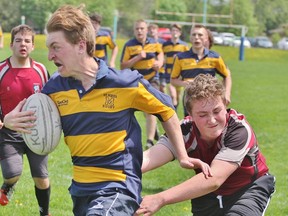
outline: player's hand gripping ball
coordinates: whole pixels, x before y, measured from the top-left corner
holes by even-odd
[[[30,110],[34,111],[37,118],[35,122],[34,121],[35,126],[31,130],[31,134],[26,133],[22,133],[23,138],[28,147],[35,153],[41,155],[45,155],[51,153],[58,145],[61,137],[62,129],[60,117],[59,112],[55,104],[50,97],[42,93],[36,93],[28,97],[22,109],[23,111]]]

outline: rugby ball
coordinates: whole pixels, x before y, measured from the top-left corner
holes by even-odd
[[[30,134],[26,133],[22,133],[23,138],[28,147],[35,153],[41,155],[46,155],[52,152],[56,148],[59,143],[61,137],[62,129],[60,117],[59,112],[55,104],[50,97],[42,93],[36,93],[28,97],[22,109],[24,111],[30,110],[35,111],[35,115],[37,118],[35,122],[34,121],[35,126],[31,130]]]

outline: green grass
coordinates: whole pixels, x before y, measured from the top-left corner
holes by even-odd
[[[245,61],[238,61],[239,50],[232,47],[214,47],[221,54],[232,72],[233,83],[231,108],[232,107],[244,113],[253,127],[258,137],[260,148],[266,157],[267,162],[270,168],[270,172],[276,176],[276,192],[273,197],[266,213],[269,216],[283,216],[288,215],[287,185],[288,179],[288,170],[286,160],[288,153],[287,147],[288,133],[288,112],[287,108],[288,94],[288,79],[287,66],[288,52],[286,51],[261,49],[245,49]],[[50,209],[53,216],[71,216],[72,203],[67,189],[71,181],[71,161],[69,152],[63,141],[51,155],[50,153],[49,162],[50,177],[52,188]],[[5,207],[0,207],[0,215],[15,216],[22,216],[38,215],[37,203],[34,194],[34,188],[26,158],[24,156],[24,170],[21,178],[17,186],[13,199],[9,205]],[[180,169],[177,160],[158,169],[143,175],[143,195],[154,193],[164,190],[191,177],[194,172],[190,170]],[[155,215],[159,216],[183,216],[190,215],[190,201],[180,203],[164,207]],[[32,57],[45,64],[51,73],[55,71],[55,66],[47,61],[47,50],[45,47],[45,36],[36,36],[36,47]],[[9,42],[8,33],[5,37],[5,48],[0,51],[0,59],[2,60],[10,55],[8,44]],[[143,127],[143,140],[145,140],[145,135],[144,118],[142,113],[138,112],[137,117],[140,123]],[[125,40],[117,40],[119,47],[118,61]],[[182,108],[179,106],[179,116],[182,117]],[[2,179],[0,176],[0,183]]]

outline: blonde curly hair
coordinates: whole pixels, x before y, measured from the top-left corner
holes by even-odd
[[[222,82],[220,81],[215,77],[209,74],[198,74],[200,75],[196,76],[194,80],[185,88],[184,95],[184,105],[189,114],[190,114],[193,107],[192,106],[192,102],[197,100],[214,98],[218,96],[220,96],[223,101],[224,105],[225,103],[225,88]]]

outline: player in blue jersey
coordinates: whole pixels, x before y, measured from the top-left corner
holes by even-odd
[[[162,50],[163,43],[167,40],[165,40],[159,37],[158,29],[159,29],[158,25],[153,23],[150,23],[148,27],[148,36],[152,38],[158,43]],[[165,86],[166,86],[164,82],[164,78],[165,70],[164,63],[163,66],[158,70],[159,76],[159,90],[164,93],[165,93]]]
[[[174,60],[172,68],[171,77],[171,83],[175,86],[181,86],[185,87],[199,74],[210,74],[215,77],[217,74],[223,78],[224,85],[226,90],[226,101],[228,105],[232,99],[230,99],[232,84],[232,80],[230,72],[227,68],[221,56],[216,52],[209,49],[205,47],[208,43],[208,33],[206,27],[201,25],[197,25],[191,28],[190,36],[190,40],[192,44],[191,50],[177,54]],[[187,115],[186,110],[184,115]]]
[[[122,71],[109,68],[104,61],[93,57],[95,33],[88,15],[83,12],[83,8],[66,5],[59,8],[50,18],[46,26],[47,36],[48,58],[58,67],[58,71],[54,74],[44,87],[42,92],[49,95],[58,107],[60,114],[65,141],[70,151],[73,164],[73,179],[69,189],[73,202],[73,212],[75,216],[98,215],[123,215],[132,216],[138,208],[141,201],[141,179],[142,175],[141,168],[143,154],[141,140],[141,129],[134,114],[138,110],[156,115],[161,122],[165,130],[175,147],[181,166],[189,168],[199,167],[207,171],[210,167],[202,162],[188,157],[185,150],[178,118],[173,108],[170,97],[155,89],[139,72],[126,69]]]
[[[90,18],[95,31],[96,36],[95,47],[94,56],[103,60],[108,64],[108,60],[107,45],[112,50],[111,55],[111,57],[109,61],[109,66],[113,68],[115,68],[115,63],[118,51],[118,47],[114,40],[113,40],[112,36],[109,32],[102,30],[101,29],[102,16],[96,13],[94,13],[89,16]]]
[[[138,19],[134,24],[134,35],[135,37],[127,41],[124,46],[122,51],[121,62],[121,69],[128,68],[136,70],[157,89],[159,89],[159,79],[158,72],[163,65],[164,57],[163,51],[160,44],[152,38],[147,37],[148,31],[148,27],[146,21],[142,19]],[[145,113],[146,121],[146,131],[147,137],[146,148],[152,147],[157,125],[157,121],[155,116],[150,113]]]
[[[182,86],[178,86],[176,89],[173,85],[170,85],[170,81],[172,65],[173,65],[173,60],[176,54],[179,53],[184,52],[189,50],[188,44],[180,39],[180,37],[182,33],[182,28],[183,27],[178,24],[172,24],[171,27],[171,32],[172,38],[164,43],[163,46],[163,51],[166,58],[165,59],[165,81],[169,86],[169,93],[172,99],[172,100],[175,107],[176,109],[179,103],[182,91]]]

